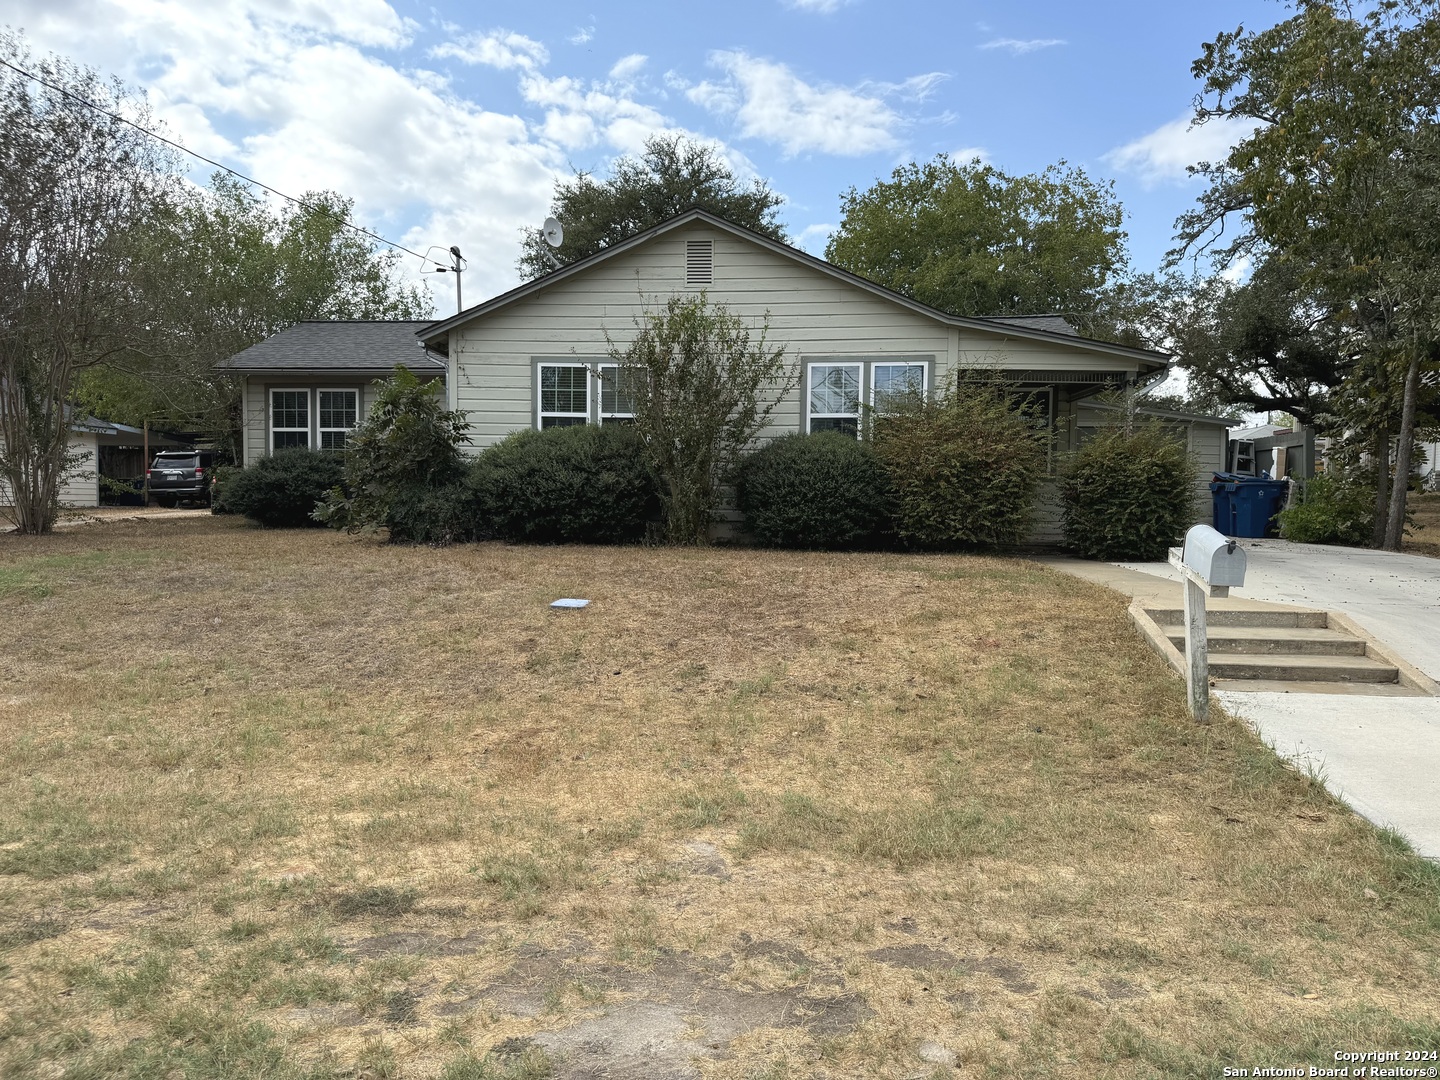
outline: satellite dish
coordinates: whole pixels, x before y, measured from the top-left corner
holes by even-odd
[[[562,244],[564,231],[561,222],[553,217],[547,217],[542,228],[543,238],[550,247],[557,248]]]

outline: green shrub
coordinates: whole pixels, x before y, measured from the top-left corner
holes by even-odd
[[[318,521],[353,532],[385,526],[393,542],[440,542],[456,525],[454,491],[446,498],[439,494],[462,483],[464,464],[460,448],[469,426],[462,413],[442,407],[443,384],[439,380],[423,383],[404,366],[397,366],[389,379],[377,383],[378,395],[364,421],[350,434],[344,451],[346,489],[335,488],[317,511]],[[437,541],[421,540],[434,535]]]
[[[1195,469],[1184,443],[1157,423],[1146,423],[1128,434],[1121,428],[1105,429],[1070,457],[1059,484],[1063,510],[1063,527],[1067,545],[1087,558],[1111,561],[1130,560],[1152,561],[1165,559],[1169,549],[1195,520]]]
[[[1045,467],[1047,444],[1023,413],[1013,408],[1004,387],[988,382],[967,383],[933,401],[914,400],[895,407],[874,421],[874,445],[886,466],[894,493],[894,522],[896,534],[907,543],[920,548],[955,549],[986,548],[1019,543],[1027,534],[1035,491]]]
[[[433,488],[411,488],[396,492],[390,497],[385,518],[391,542],[435,545],[468,542],[487,537],[488,530],[475,494],[467,484],[460,482]]]
[[[478,514],[492,535],[511,542],[623,544],[642,541],[660,513],[656,482],[645,464],[642,441],[634,428],[611,424],[519,431],[481,453],[471,467],[468,479]]]
[[[775,440],[742,461],[737,478],[738,505],[746,517],[747,527],[763,545],[813,549],[851,549],[876,546],[890,529],[891,488],[885,466],[870,444],[835,432],[809,435],[791,434]]]
[[[330,451],[319,451],[306,448],[291,448],[279,451],[227,476],[223,486],[223,505],[226,511],[241,514],[267,527],[305,527],[320,524],[311,516],[318,502],[343,482],[344,468],[340,455]]]
[[[1366,486],[1341,476],[1317,475],[1303,483],[1298,502],[1288,510],[1281,511],[1278,518],[1281,538],[1302,543],[1329,543],[1356,546],[1368,546],[1372,538],[1375,504],[1373,490],[1367,490]]]

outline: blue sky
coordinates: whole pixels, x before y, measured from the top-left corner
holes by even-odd
[[[1203,42],[1240,23],[1259,28],[1287,15],[1274,0],[1211,0],[1205,4],[1013,2],[898,3],[867,0],[732,0],[710,4],[601,5],[569,2],[473,4],[370,0],[12,0],[8,24],[24,29],[35,48],[59,52],[145,87],[172,134],[191,147],[291,193],[325,186],[356,198],[358,219],[417,250],[459,243],[470,260],[467,303],[514,284],[520,229],[545,217],[554,180],[578,168],[599,172],[657,131],[677,132],[712,142],[741,173],[761,175],[788,200],[782,216],[794,240],[818,254],[839,218],[838,197],[851,186],[866,187],[905,161],[975,153],[1009,172],[1037,171],[1061,159],[1114,182],[1127,211],[1132,263],[1139,270],[1155,269],[1170,243],[1174,219],[1197,194],[1183,166],[1219,154],[1242,133],[1214,128],[1185,130],[1195,84],[1188,69]],[[454,308],[448,280],[432,278],[441,315]]]

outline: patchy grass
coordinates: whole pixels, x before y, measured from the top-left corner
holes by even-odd
[[[204,517],[171,524],[119,523],[40,540],[0,536],[0,1076],[526,1078],[660,1073],[622,1059],[631,1030],[673,1070],[698,1056],[704,1077],[952,1075],[916,1055],[922,1042],[941,1042],[970,1076],[1213,1076],[1228,1066],[1331,1064],[1334,1049],[1440,1048],[1440,870],[1352,815],[1229,720],[1198,729],[1186,720],[1181,688],[1127,627],[1122,598],[1021,561],[980,558],[480,546],[442,550],[391,548],[323,532],[274,532]],[[595,602],[583,612],[552,612],[549,600],[578,594]]]
[[[1421,494],[1411,493],[1407,502],[1407,509],[1414,522],[1414,527],[1409,529],[1402,549],[1408,553],[1440,557],[1440,492],[1428,492]]]

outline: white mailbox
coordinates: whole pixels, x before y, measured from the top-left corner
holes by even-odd
[[[1209,586],[1244,586],[1246,568],[1246,551],[1212,527],[1202,524],[1194,526],[1187,531],[1184,542],[1182,560],[1185,566],[1199,575]]]

